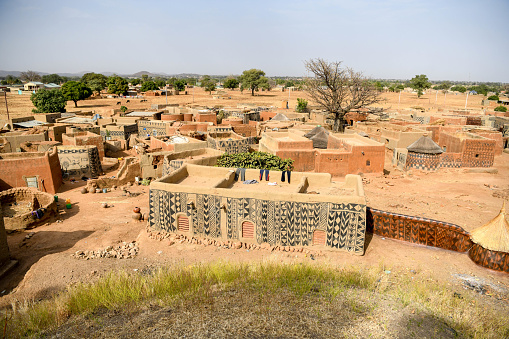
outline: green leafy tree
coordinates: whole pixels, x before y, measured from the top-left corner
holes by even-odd
[[[382,92],[384,90],[384,86],[380,81],[376,81],[375,84],[376,89],[380,92]]]
[[[99,93],[104,89],[106,88],[106,84],[108,80],[108,78],[102,74],[91,73],[87,73],[82,76],[82,77],[80,81],[92,89],[92,91]]]
[[[234,90],[236,88],[238,88],[239,84],[239,80],[235,78],[229,78],[225,80],[223,85],[225,89],[226,88]]]
[[[166,85],[166,81],[163,79],[162,79],[158,78],[160,79],[156,79],[152,82],[154,82],[158,88],[164,87]]]
[[[200,80],[200,85],[201,87],[205,87],[205,84],[211,81],[212,80],[209,75],[204,75]]]
[[[131,85],[135,86],[141,83],[141,80],[137,78],[133,78],[135,79],[131,79],[128,81],[132,84]]]
[[[31,111],[34,113],[46,113],[65,112],[65,109],[67,101],[64,96],[61,90],[51,90],[41,89],[36,92],[32,94],[30,98],[32,102],[36,108]]]
[[[174,88],[179,91],[184,91],[185,89],[186,84],[185,83],[183,80],[176,80],[173,84]]]
[[[413,78],[410,80],[410,84],[413,89],[417,91],[417,95],[420,99],[423,93],[423,90],[427,89],[431,87],[431,83],[428,80],[427,76],[423,74],[419,75],[417,75]]]
[[[65,80],[65,78],[57,74],[50,74],[48,75],[43,75],[42,78],[42,82],[45,83],[52,83],[59,84],[64,82]]]
[[[380,97],[380,94],[370,79],[364,77],[361,72],[356,72],[350,68],[341,68],[341,62],[329,62],[319,58],[310,60],[305,62],[306,69],[311,73],[314,74],[314,78],[307,79],[306,84],[306,89],[313,101],[322,107],[327,115],[332,115],[334,122],[333,130],[343,132],[346,121],[344,117],[350,110],[359,109],[383,101]]]
[[[400,91],[404,90],[405,86],[403,84],[399,84],[394,88],[399,91]]]
[[[125,112],[129,109],[125,106],[121,106],[120,109],[122,112]]]
[[[142,83],[146,82],[151,80],[151,76],[150,78],[147,74],[143,74],[141,80]]]
[[[299,112],[307,112],[307,108],[308,102],[307,100],[301,98],[297,98],[297,104],[296,111]]]
[[[488,97],[488,100],[498,101],[499,100],[499,96],[495,95],[492,95]]]
[[[251,89],[251,95],[254,96],[254,92],[261,88],[270,89],[268,80],[265,76],[265,72],[257,69],[251,69],[243,72],[239,79],[241,83],[241,89]]]
[[[202,87],[203,87],[205,91],[209,91],[209,94],[216,89],[216,83],[213,79],[209,80],[204,84],[202,80]]]
[[[142,84],[141,91],[144,92],[152,90],[156,90],[159,89],[159,88],[155,82],[151,81],[147,81]]]
[[[108,93],[120,95],[124,95],[127,93],[128,89],[128,82],[123,78],[115,75],[108,78],[107,85],[108,89]]]
[[[21,84],[21,80],[11,75],[7,75],[5,79],[1,81],[2,86],[3,85],[6,85]]]
[[[41,81],[41,77],[37,72],[30,70],[28,70],[28,71],[20,73],[20,76],[21,80],[30,82],[33,81]]]
[[[451,86],[451,91],[455,91],[459,92],[464,93],[467,91],[467,88],[463,86],[453,86],[452,88]]]
[[[73,101],[76,108],[78,100],[83,100],[91,96],[93,92],[90,88],[83,83],[74,81],[69,81],[62,85],[62,93],[65,99]]]
[[[502,112],[507,112],[507,108],[504,106],[501,105],[497,107],[493,110],[495,111]]]
[[[393,86],[389,86],[388,89],[389,92],[395,92],[395,87]]]
[[[287,82],[286,80],[285,86],[286,88],[290,87],[294,87],[295,85],[294,81],[290,80],[288,80]]]

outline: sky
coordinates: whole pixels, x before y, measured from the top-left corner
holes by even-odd
[[[82,1],[60,0],[0,0],[0,70],[15,71],[33,70],[47,73],[112,72],[119,74],[131,74],[139,71],[162,72],[168,74],[191,73],[218,75],[240,74],[245,70],[253,68],[261,69],[269,76],[307,76],[305,61],[314,58],[339,61],[368,77],[390,79],[409,79],[418,74],[426,74],[430,80],[509,82],[509,0],[427,0],[371,0],[290,0],[214,1],[188,0],[170,1],[92,0]]]

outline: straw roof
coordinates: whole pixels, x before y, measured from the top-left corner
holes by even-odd
[[[328,141],[328,133],[325,132],[327,131],[320,131],[320,132],[309,139],[312,140],[313,144],[313,148],[326,149],[327,149]]]
[[[435,154],[439,154],[443,153],[443,151],[441,147],[437,144],[430,138],[427,136],[422,136],[416,141],[407,147],[407,150],[416,153]]]
[[[504,202],[502,208],[498,216],[486,224],[476,229],[469,234],[473,242],[481,246],[486,249],[493,251],[505,252],[509,252],[509,224],[506,218],[505,201]]]
[[[269,120],[272,121],[287,121],[291,119],[288,119],[285,115],[281,113],[277,113],[272,119]]]
[[[324,132],[328,135],[329,133],[324,127],[318,126],[309,131],[308,133],[304,134],[304,137],[309,138],[311,138],[316,135],[323,131]]]

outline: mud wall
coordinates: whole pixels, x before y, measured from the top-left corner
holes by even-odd
[[[469,233],[459,226],[449,223],[426,218],[405,215],[383,211],[371,208],[367,208],[367,231],[380,236],[396,239],[418,244],[440,248],[460,252],[467,252],[473,244],[470,239]]]

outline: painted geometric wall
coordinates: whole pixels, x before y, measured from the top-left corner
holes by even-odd
[[[260,199],[223,197],[214,195],[171,192],[154,189],[150,189],[150,214],[149,223],[152,228],[176,233],[176,219],[177,213],[185,213],[193,220],[193,234],[215,238],[221,238],[238,241],[241,233],[241,226],[244,221],[249,221],[255,224],[255,243],[268,243],[272,245],[291,246],[303,246],[312,245],[313,232],[318,229],[327,233],[326,246],[363,255],[366,229],[366,206],[361,204],[338,204],[327,202],[306,203],[302,202],[265,200]],[[187,205],[188,199],[196,200],[196,209]],[[226,234],[221,233],[221,223],[225,224]],[[226,211],[222,213],[221,204],[226,204]]]

